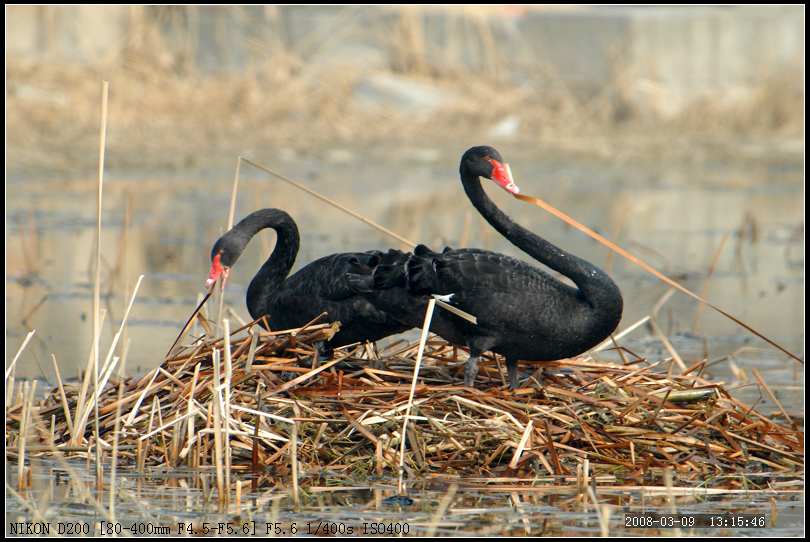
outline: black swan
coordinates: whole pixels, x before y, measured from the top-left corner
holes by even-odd
[[[510,389],[518,386],[517,360],[550,361],[577,355],[596,345],[612,333],[621,319],[623,304],[620,290],[605,272],[592,264],[565,251],[514,222],[492,202],[481,186],[480,176],[491,180],[515,195],[519,191],[498,151],[491,147],[479,146],[467,150],[461,158],[460,175],[465,192],[475,207],[490,224],[513,244],[541,263],[571,279],[577,287],[571,287],[532,265],[502,254],[476,249],[447,249],[437,254],[420,244],[404,265],[386,264],[374,271],[375,288],[408,289],[414,297],[391,296],[388,300],[401,305],[379,307],[392,314],[411,315],[411,326],[420,327],[429,293],[448,296],[451,304],[477,317],[477,326],[447,311],[437,310],[430,329],[452,343],[469,347],[470,357],[465,368],[465,385],[472,386],[477,374],[479,356],[487,350],[506,356]]]
[[[296,222],[285,212],[278,209],[264,209],[251,213],[215,242],[211,255],[212,262],[207,283],[209,289],[221,275],[226,280],[230,270],[254,235],[266,228],[273,228],[277,234],[276,244],[272,253],[251,281],[246,294],[247,308],[252,318],[256,319],[266,315],[270,325],[277,330],[301,327],[326,310],[329,321],[341,321],[340,331],[328,343],[327,349],[366,340],[372,341],[407,330],[411,327],[375,307],[375,302],[391,305],[402,304],[394,299],[408,295],[404,290],[375,291],[373,287],[373,273],[379,264],[392,267],[401,267],[411,254],[395,250],[332,254],[319,259],[305,266],[291,276],[287,276],[294,263],[299,247],[299,234]]]

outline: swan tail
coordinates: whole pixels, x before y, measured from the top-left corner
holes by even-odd
[[[375,289],[380,289],[384,290],[394,288],[407,286],[407,278],[402,265],[390,264],[380,264],[375,270],[373,276],[373,285]]]
[[[383,290],[401,287],[405,287],[407,284],[406,263],[412,254],[393,249],[391,249],[386,253],[381,255],[380,259],[373,272],[373,288]]]
[[[407,287],[412,293],[421,294],[437,293],[438,279],[436,272],[436,259],[439,255],[424,245],[418,245],[409,259],[406,264]]]
[[[434,293],[437,282],[435,258],[440,256],[423,245],[418,245],[412,253],[405,253],[400,251],[392,250],[382,256],[381,260],[374,270],[373,275],[373,285],[375,289],[382,290],[397,288],[404,288],[408,291],[415,294],[425,294]]]

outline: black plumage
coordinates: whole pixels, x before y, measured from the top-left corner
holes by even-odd
[[[478,324],[474,325],[448,311],[437,310],[430,329],[452,343],[469,347],[471,355],[465,370],[465,384],[472,386],[477,372],[477,361],[482,352],[489,350],[506,356],[510,387],[518,386],[517,360],[547,361],[570,357],[584,352],[609,336],[621,319],[623,303],[619,289],[606,273],[592,264],[565,251],[514,222],[493,203],[482,188],[480,177],[492,179],[510,192],[518,192],[498,151],[490,147],[474,147],[465,152],[461,160],[460,173],[464,190],[475,207],[494,228],[516,246],[541,263],[571,279],[577,287],[572,287],[556,279],[546,272],[520,260],[498,253],[477,249],[446,249],[439,254],[420,244],[403,264],[379,266],[374,274],[375,287],[379,289],[408,289],[412,297],[396,295],[382,300],[391,303],[377,306],[414,326],[420,326],[429,294],[451,295],[449,303],[477,317]]]
[[[271,327],[275,329],[286,329],[302,326],[323,312],[328,312],[328,321],[341,321],[340,329],[327,346],[335,347],[366,340],[376,340],[412,327],[378,308],[378,297],[383,299],[396,295],[403,296],[408,294],[403,290],[376,291],[373,286],[375,269],[382,263],[392,266],[403,265],[410,255],[397,250],[331,254],[314,261],[288,277],[298,252],[300,239],[297,225],[286,212],[278,209],[263,209],[250,214],[217,240],[212,249],[211,257],[213,261],[210,282],[223,272],[225,277],[254,235],[266,228],[273,228],[278,235],[273,252],[251,281],[247,290],[246,300],[249,313],[255,319],[266,315]]]
[[[608,337],[621,320],[623,301],[619,289],[605,272],[583,259],[574,256],[512,221],[491,201],[482,188],[480,177],[491,179],[513,194],[518,191],[498,151],[490,147],[473,147],[463,154],[459,171],[464,190],[476,209],[499,233],[536,260],[572,280],[576,287],[569,286],[530,264],[499,253],[477,249],[446,249],[439,254],[420,244],[411,254],[396,250],[335,254],[316,260],[289,277],[299,246],[299,233],[289,214],[274,208],[252,213],[219,239],[212,250],[212,269],[209,282],[233,265],[252,237],[265,227],[277,230],[276,248],[250,283],[247,293],[248,310],[253,318],[267,315],[272,328],[291,328],[301,326],[326,310],[330,320],[340,320],[341,329],[329,346],[338,346],[364,340],[375,340],[421,325],[430,294],[448,296],[452,305],[478,317],[477,326],[447,311],[435,312],[431,330],[454,344],[469,347],[470,357],[465,369],[465,385],[473,386],[480,354],[489,350],[506,356],[510,387],[518,386],[517,360],[548,361],[579,355]]]

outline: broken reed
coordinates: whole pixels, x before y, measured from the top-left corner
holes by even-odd
[[[647,360],[628,354],[628,364],[613,364],[582,358],[545,363],[544,385],[532,374],[521,389],[510,391],[503,386],[502,363],[491,355],[482,361],[476,390],[462,386],[465,352],[435,337],[426,338],[417,380],[413,377],[420,343],[396,342],[381,352],[373,345],[361,344],[335,349],[332,358],[313,367],[318,344],[332,337],[339,325],[314,321],[301,329],[270,332],[252,322],[223,337],[202,337],[178,348],[162,365],[146,375],[122,380],[104,379],[99,400],[99,438],[112,447],[118,425],[118,465],[209,468],[216,473],[220,501],[228,503],[234,487],[250,476],[255,487],[286,487],[297,502],[300,492],[321,476],[348,477],[401,473],[410,480],[422,476],[448,477],[462,485],[476,484],[492,489],[496,480],[512,481],[506,487],[582,492],[584,481],[615,487],[662,485],[670,468],[679,483],[716,490],[765,487],[774,477],[797,478],[803,475],[803,434],[790,424],[787,412],[763,413],[736,400],[722,385],[702,378],[698,362],[681,374],[669,374],[670,359]],[[77,433],[79,445],[71,442],[68,422],[80,396],[80,385],[61,382],[33,408],[40,420],[53,420],[56,448],[68,455],[83,456],[93,453],[90,427]],[[18,392],[7,411],[6,436],[11,456],[47,454],[54,451],[36,441],[23,448],[26,395]],[[201,313],[200,327],[211,328]]]

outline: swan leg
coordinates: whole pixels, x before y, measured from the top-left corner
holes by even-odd
[[[518,364],[516,359],[507,358],[506,362],[507,364],[507,368],[509,388],[511,390],[518,388],[519,384]]]
[[[470,387],[474,387],[474,382],[478,372],[479,354],[471,354],[466,363],[465,368],[465,386]]]
[[[312,366],[313,369],[319,367],[321,363],[326,357],[326,350],[324,341],[320,341],[315,343],[314,342],[315,350],[313,357]]]
[[[535,371],[534,376],[537,382],[541,387],[544,386],[545,376],[545,368],[541,366]]]
[[[332,356],[333,352],[333,348],[324,341],[315,342],[316,352],[318,366],[322,361],[328,361]]]
[[[332,349],[326,343],[326,341],[319,341],[315,343],[315,348],[318,353],[318,361],[320,362],[324,360],[329,359],[332,355]]]
[[[328,361],[332,354],[332,349],[327,345],[325,341],[320,341],[313,344],[315,351],[313,354],[311,364],[311,368],[314,369],[320,366],[322,362]],[[290,373],[292,378],[298,375],[294,373]]]

